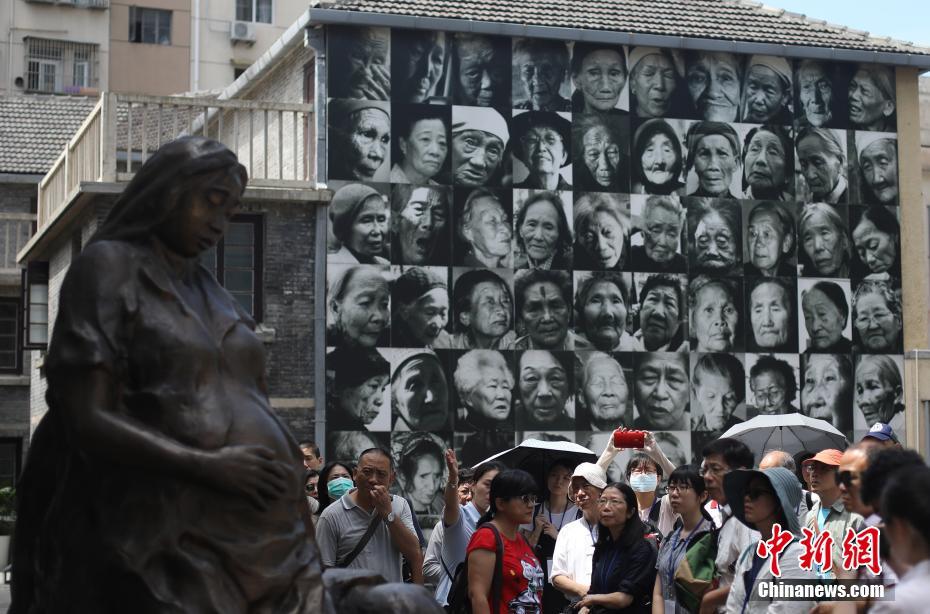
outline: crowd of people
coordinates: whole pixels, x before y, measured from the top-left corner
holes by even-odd
[[[652,433],[646,432],[644,446],[630,455],[622,481],[611,482],[606,471],[620,451],[611,439],[596,464],[557,458],[543,467],[512,468],[493,460],[468,468],[460,467],[453,449],[445,452],[446,475],[441,520],[426,538],[408,499],[389,494],[397,473],[391,453],[378,447],[362,451],[356,464],[324,463],[315,443],[302,444],[317,541],[325,566],[371,569],[389,580],[425,584],[434,594],[437,604],[454,610],[466,598],[472,612],[505,613],[745,613],[921,612],[930,593],[930,469],[918,453],[903,447],[889,424],[876,423],[865,437],[845,450],[825,449],[792,454],[776,449],[765,451],[757,465],[753,451],[738,439],[722,438],[706,443],[699,464],[673,465]],[[782,540],[777,557],[781,580],[815,581],[856,580],[885,586],[884,598],[840,602],[786,601],[759,597],[758,585],[775,580],[769,558],[759,545]],[[880,567],[846,565],[847,533],[860,537],[869,526],[880,529]],[[697,589],[681,579],[704,558],[713,563],[713,578]],[[805,536],[811,546],[827,531],[832,539],[810,565],[804,565]]]

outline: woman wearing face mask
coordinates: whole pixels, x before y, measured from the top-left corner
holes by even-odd
[[[681,180],[681,173],[683,162],[683,154],[680,140],[672,126],[662,119],[652,119],[641,125],[636,131],[633,143],[633,178],[632,193],[668,195],[681,193],[684,184]]]
[[[635,452],[627,463],[625,475],[636,495],[638,512],[642,521],[649,524],[663,536],[669,534],[673,529],[677,516],[672,510],[667,495],[659,496],[659,486],[664,476],[674,470],[674,466],[658,445],[653,434],[647,431],[643,452]]]
[[[318,515],[329,505],[340,498],[355,486],[352,478],[353,466],[338,462],[331,462],[326,464],[320,472],[318,484],[318,493],[319,507],[316,513]]]

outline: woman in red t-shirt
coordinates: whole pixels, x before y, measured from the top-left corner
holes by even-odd
[[[544,577],[543,571],[532,549],[520,533],[519,526],[531,522],[536,501],[537,484],[527,472],[520,470],[507,470],[498,474],[490,483],[490,509],[480,520],[467,548],[468,594],[473,614],[540,614]],[[484,523],[494,526],[500,534],[503,543],[502,574],[499,597],[492,590],[497,552],[496,539],[492,528]]]

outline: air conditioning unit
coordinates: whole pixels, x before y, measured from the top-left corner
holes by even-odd
[[[242,42],[251,44],[255,42],[256,38],[256,31],[255,24],[251,22],[241,21],[234,21],[231,23],[230,38],[233,43]]]

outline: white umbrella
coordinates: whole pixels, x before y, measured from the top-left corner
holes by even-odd
[[[768,450],[782,450],[793,455],[802,451],[817,452],[824,449],[836,449],[843,450],[849,445],[845,435],[827,421],[811,418],[798,413],[778,415],[760,415],[736,425],[727,430],[721,437],[740,440],[752,450],[758,459]]]

